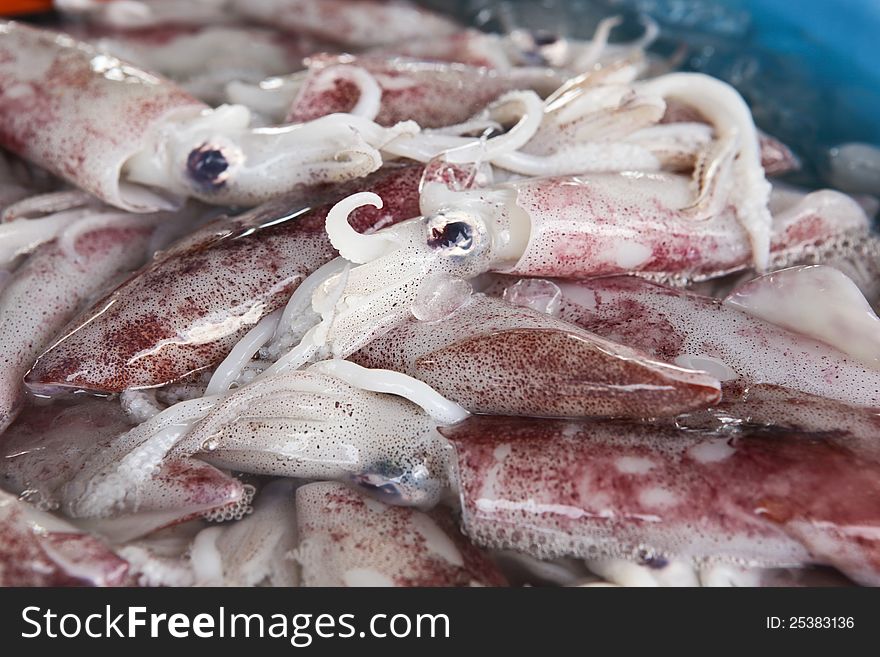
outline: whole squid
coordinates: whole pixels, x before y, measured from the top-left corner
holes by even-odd
[[[683,284],[749,268],[752,258],[752,242],[731,208],[698,222],[681,209],[690,203],[691,181],[686,177],[662,173],[627,172],[526,180],[458,192],[440,184],[425,185],[420,200],[422,216],[366,236],[355,232],[346,222],[347,213],[365,205],[381,206],[381,198],[371,194],[357,194],[337,204],[327,216],[327,229],[332,243],[343,257],[361,265],[350,270],[341,293],[319,292],[313,301],[320,306],[334,295],[337,301],[323,315],[322,327],[304,337],[298,357],[304,361],[326,354],[345,358],[408,317],[414,303],[444,281],[472,278],[488,271],[572,279],[628,272]],[[809,248],[832,250],[843,241],[867,237],[869,224],[863,210],[851,198],[828,189],[810,194],[776,216],[769,244],[770,259],[786,259]],[[327,283],[327,290],[343,280],[338,274]]]
[[[266,315],[281,307],[305,278],[337,255],[324,231],[324,218],[336,191],[320,190],[308,194],[278,199],[232,219],[218,219],[164,251],[142,271],[126,281],[72,322],[61,339],[41,356],[27,378],[33,390],[66,387],[112,392],[164,385],[219,363],[242,336]],[[394,223],[418,213],[419,185],[424,168],[418,164],[389,167],[355,184],[360,189],[373,189],[383,194],[389,203],[381,210],[367,208],[352,219],[357,230]]]

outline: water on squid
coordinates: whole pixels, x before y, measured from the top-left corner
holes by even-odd
[[[720,399],[720,384],[711,376],[665,364],[634,350],[622,349],[619,345],[540,312],[480,294],[464,298],[462,305],[443,318],[425,322],[412,318],[352,355],[352,361],[371,368],[393,369],[420,379],[473,413],[504,414],[549,417],[615,416],[652,417],[677,414],[689,409],[702,408]]]
[[[437,288],[490,271],[574,279],[631,272],[677,282],[701,280],[748,268],[753,259],[752,242],[731,208],[698,222],[682,209],[691,202],[691,180],[673,174],[632,172],[523,180],[475,190],[453,191],[441,184],[424,185],[421,201],[422,216],[370,235],[356,234],[345,222],[346,213],[362,205],[379,205],[382,200],[372,195],[356,195],[338,204],[328,215],[327,232],[342,256],[361,265],[352,269],[337,302],[325,314],[321,336],[310,336],[314,349],[344,358],[407,319],[414,305]],[[808,248],[833,247],[837,240],[868,235],[868,219],[855,201],[837,192],[825,190],[809,195],[776,216],[769,244],[769,258],[781,261]],[[316,293],[316,307],[330,298],[330,293]]]
[[[20,494],[31,504],[46,511],[67,508],[72,490],[67,486],[103,451],[111,449],[116,438],[132,429],[132,424],[118,404],[111,400],[91,399],[57,403],[31,405],[5,434],[0,461],[0,480],[5,488]],[[231,518],[248,506],[250,493],[241,482],[203,462],[192,459],[171,459],[163,462],[126,502],[101,518],[75,519],[70,522],[116,542],[123,542],[196,517],[221,517],[228,512]]]
[[[439,429],[454,445],[464,531],[480,546],[520,550],[541,558],[569,555],[591,559],[604,556],[638,561],[731,562],[770,566],[831,565],[861,584],[876,585],[880,580],[880,543],[877,539],[880,516],[880,464],[841,447],[833,436],[796,433],[783,429],[746,429],[735,434],[697,431],[616,421],[569,421],[483,416],[474,416],[461,423]]]
[[[330,481],[304,485],[296,494],[297,523],[301,541],[294,554],[301,567],[304,586],[504,586],[504,578],[487,556],[463,538],[446,508],[439,508],[427,513],[415,509],[392,506],[364,496],[345,486]]]
[[[72,322],[52,348],[43,354],[26,379],[31,389],[44,391],[61,387],[109,392],[166,385],[218,364],[251,327],[284,304],[303,280],[337,255],[323,229],[329,202],[346,192],[342,190],[313,190],[276,200],[231,219],[222,218],[207,225],[159,254],[147,267],[102,298]],[[354,188],[380,191],[388,201],[382,209],[366,208],[350,219],[359,232],[376,225],[389,225],[417,214],[422,166],[415,163],[388,167],[354,184]]]

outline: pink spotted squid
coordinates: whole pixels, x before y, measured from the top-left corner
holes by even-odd
[[[254,205],[302,185],[344,181],[368,174],[382,166],[382,149],[396,156],[414,154],[425,162],[448,148],[474,141],[466,138],[424,142],[418,137],[419,125],[409,121],[387,129],[362,116],[333,114],[308,123],[253,128],[251,112],[244,106],[226,105],[212,109],[169,81],[65,35],[8,22],[0,26],[0,52],[4,53],[0,74],[0,121],[0,144],[116,207],[137,213],[177,207],[182,198],[194,197],[213,204]]]
[[[623,17],[597,18],[591,38],[576,38],[514,23],[520,11],[479,14],[511,27],[506,34],[484,33],[410,0],[57,0],[52,18],[0,24],[0,585],[181,587],[880,586],[880,240],[874,230],[879,200],[818,186],[839,175],[771,136],[772,122],[733,86],[706,74],[675,71],[686,46],[645,17],[642,34],[623,42]]]
[[[692,194],[688,177],[663,173],[626,172],[615,174],[528,179],[479,189],[458,191],[441,184],[425,185],[420,200],[422,216],[369,235],[358,234],[345,222],[348,212],[364,205],[382,206],[382,199],[372,194],[357,194],[336,205],[327,216],[327,232],[342,257],[359,264],[344,276],[332,275],[315,294],[314,305],[324,308],[322,325],[306,335],[295,356],[304,362],[323,353],[344,358],[405,319],[411,311],[422,318],[438,318],[462,304],[471,287],[463,282],[487,272],[572,278],[631,273],[662,281],[695,282],[747,269],[755,259],[753,242],[733,207],[727,206],[702,221],[695,221],[685,209]],[[760,260],[784,262],[808,248],[835,250],[835,246],[850,240],[867,239],[869,224],[863,209],[847,196],[828,190],[809,195],[779,211],[767,231],[766,252]],[[337,300],[329,307],[324,300]]]

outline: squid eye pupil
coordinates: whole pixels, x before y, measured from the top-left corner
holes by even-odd
[[[431,248],[442,249],[458,248],[467,251],[473,244],[473,234],[471,226],[464,222],[459,221],[447,223],[441,226],[433,227],[430,231],[428,240],[428,244]]]
[[[551,45],[555,43],[559,40],[559,36],[553,33],[545,31],[532,32],[532,37],[534,42],[537,47],[541,47]]]
[[[402,496],[402,492],[398,482],[404,476],[403,472],[398,471],[389,464],[379,463],[372,470],[351,476],[353,483],[368,492],[377,497],[389,500],[399,500]]]
[[[218,188],[225,184],[225,173],[229,167],[229,163],[222,151],[207,145],[203,145],[190,152],[187,161],[187,170],[192,179],[198,183],[206,186]]]

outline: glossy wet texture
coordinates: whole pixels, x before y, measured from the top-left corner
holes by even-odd
[[[440,430],[453,442],[457,453],[465,532],[481,545],[519,549],[541,557],[606,554],[630,558],[734,559],[776,565],[830,563],[861,582],[877,584],[875,573],[880,557],[877,528],[880,517],[880,463],[858,456],[827,436],[783,431],[755,431],[729,436],[619,423],[543,421],[518,418],[474,417],[455,427]]]
[[[622,416],[639,418],[675,414],[720,400],[720,384],[709,375],[673,367],[652,359],[648,354],[625,349],[594,334],[530,309],[512,306],[499,299],[476,295],[444,319],[432,322],[409,321],[353,355],[351,359],[365,366],[399,370],[419,378],[472,412],[538,416]]]
[[[302,541],[295,555],[303,570],[303,585],[309,586],[504,586],[504,578],[480,551],[464,539],[447,511],[440,508],[428,514],[412,509],[389,506],[381,502],[366,499],[342,485],[330,483],[314,483],[299,489],[297,493],[298,526]]]
[[[527,25],[510,4],[503,33],[479,32],[407,0],[229,0],[193,3],[113,0],[58,4],[62,21],[42,30],[7,21],[0,28],[0,164],[0,584],[116,586],[880,586],[880,239],[873,232],[878,199],[790,185],[823,165],[757,128],[768,117],[765,99],[705,74],[673,70],[711,51],[643,18],[641,34],[629,41],[620,16],[591,16],[571,31],[541,29],[552,10],[535,5]],[[871,191],[872,150],[868,144],[845,144],[833,151],[832,178],[849,191]],[[767,73],[751,66],[735,67],[744,84]]]
[[[317,190],[267,204],[247,213],[211,223],[158,256],[151,264],[98,302],[65,331],[66,337],[40,358],[28,376],[28,385],[37,390],[48,385],[111,392],[163,385],[218,363],[244,334],[265,315],[282,306],[304,278],[336,255],[323,229],[327,197],[340,192]],[[418,186],[422,170],[417,164],[386,170],[355,185],[379,191],[388,199],[383,210],[366,208],[351,219],[360,231],[374,224],[386,225],[418,214]]]

